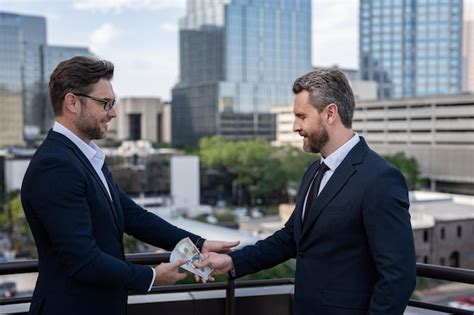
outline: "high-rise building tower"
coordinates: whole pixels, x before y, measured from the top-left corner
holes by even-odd
[[[400,98],[435,95],[457,94],[461,92],[463,87],[462,34],[463,0],[439,0],[435,1],[427,0],[360,0],[360,36],[359,40],[361,76],[363,80],[373,80],[379,83],[378,93],[379,99]]]
[[[92,55],[87,48],[77,47],[47,46],[45,17],[24,15],[0,12],[0,112],[1,128],[0,145],[22,145],[25,141],[34,141],[51,127],[52,111],[49,99],[47,86],[51,72],[59,62],[77,55]]]
[[[24,127],[36,125],[40,107],[37,96],[40,91],[41,80],[40,53],[40,47],[46,44],[46,20],[42,17],[12,14],[0,12],[0,115],[5,122],[1,127],[2,131],[12,135],[2,141],[2,145],[18,145],[23,143],[23,135]]]
[[[465,84],[466,90],[471,93],[474,93],[474,3],[465,4],[464,13],[463,38],[463,53],[465,65]]]
[[[271,107],[280,105],[285,106],[292,103],[293,97],[291,90],[293,82],[297,77],[311,70],[311,0],[188,0],[186,16],[180,20],[180,81],[172,91],[172,133],[173,143],[177,145],[196,144],[200,137],[218,134],[229,140],[261,138],[275,139],[275,117],[270,111]]]

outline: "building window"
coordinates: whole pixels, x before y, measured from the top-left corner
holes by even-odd
[[[452,267],[460,267],[460,256],[458,251],[454,251],[450,256],[449,261],[449,265]]]
[[[162,123],[163,117],[164,116],[160,113],[158,113],[157,116],[157,137],[156,142],[158,143],[162,143],[163,141],[162,129],[163,121]]]
[[[423,233],[423,240],[426,244],[428,241],[428,230],[424,230]]]
[[[444,266],[445,264],[445,258],[441,257],[443,258],[440,258],[440,265]]]
[[[461,238],[462,236],[462,228],[463,227],[459,226],[457,228],[457,234],[458,238]]]
[[[428,256],[424,256],[423,259],[423,263],[428,264],[429,263]]]
[[[440,231],[441,237],[441,239],[445,239],[445,229],[443,226]]]
[[[141,114],[129,114],[129,140],[140,140],[141,138]]]

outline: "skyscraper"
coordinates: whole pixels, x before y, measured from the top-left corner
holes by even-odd
[[[46,21],[42,17],[19,15],[0,12],[0,115],[2,119],[2,138],[1,145],[18,145],[23,144],[23,127],[33,125],[38,112],[38,108],[35,97],[39,91],[39,87],[41,75],[40,68],[40,46],[46,44]]]
[[[466,90],[469,92],[474,93],[474,3],[466,5],[464,9],[463,42],[463,53],[466,71],[465,76]]]
[[[378,98],[400,98],[435,95],[455,94],[462,92],[463,82],[462,41],[462,22],[463,0],[395,0],[391,1],[383,0],[360,0],[360,36],[359,40],[361,76],[363,80],[373,80],[379,83]]]
[[[291,104],[293,97],[291,90],[294,79],[311,70],[311,0],[210,0],[206,1],[188,0],[186,16],[180,20],[180,81],[172,91],[172,131],[173,143],[179,145],[196,144],[200,137],[218,134],[229,140],[261,138],[275,139],[275,124],[274,115],[270,113],[270,107]]]
[[[77,55],[91,55],[87,48],[75,47],[47,46],[46,21],[45,17],[24,15],[0,12],[0,118],[2,122],[1,127],[0,145],[22,145],[24,140],[29,141],[35,140],[51,126],[52,112],[49,100],[47,86],[51,72],[59,62]]]

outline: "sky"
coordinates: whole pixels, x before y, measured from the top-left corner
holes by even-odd
[[[179,43],[178,21],[185,13],[186,0],[0,0],[0,11],[43,16],[47,18],[47,28],[48,44],[53,45],[89,47],[94,54],[101,58],[112,61],[115,65],[113,84],[117,97],[134,96],[146,96],[159,97],[164,100],[170,100],[172,87],[179,81]],[[312,0],[312,64],[316,66],[329,66],[336,65],[346,68],[358,69],[358,0]],[[465,0],[465,3],[474,3],[474,0]]]

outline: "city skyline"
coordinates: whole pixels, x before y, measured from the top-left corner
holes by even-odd
[[[186,15],[180,21],[180,82],[172,91],[172,143],[179,145],[192,145],[197,143],[201,137],[217,134],[228,140],[240,140],[258,137],[270,140],[274,140],[275,130],[274,118],[270,112],[272,107],[290,104],[294,98],[290,88],[295,78],[311,71],[311,0],[286,1],[262,0],[217,0],[212,5],[198,0],[189,0]]]
[[[0,0],[0,11],[11,13],[44,16],[47,20],[47,40],[49,45],[74,46],[88,46],[98,57],[113,61],[116,67],[113,83],[118,97],[142,96],[160,97],[164,100],[171,100],[171,89],[179,80],[178,20],[185,15],[185,0],[110,0],[98,2],[86,0],[27,0]],[[316,66],[329,66],[336,65],[347,68],[358,68],[358,0],[312,0],[312,64]]]

